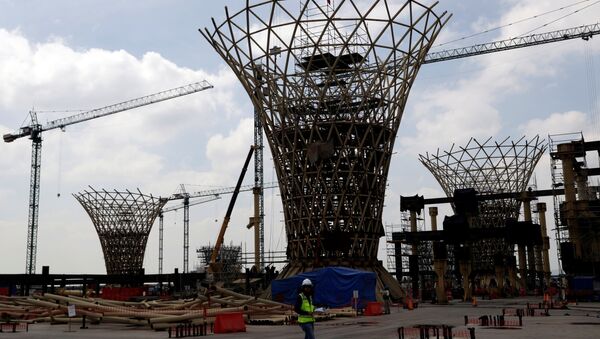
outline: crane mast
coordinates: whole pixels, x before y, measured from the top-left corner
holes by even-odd
[[[183,198],[184,202],[180,205],[162,209],[159,213],[159,264],[158,273],[163,274],[163,245],[164,223],[164,213],[174,211],[183,208],[184,212],[184,262],[183,267],[184,273],[188,273],[189,251],[189,207],[200,204],[220,199],[222,198],[218,194],[210,195],[194,201],[189,202],[190,196],[188,193],[184,193]],[[182,184],[183,193],[185,190]]]
[[[63,128],[70,125],[102,117],[186,95],[212,88],[214,87],[206,81],[202,81],[131,100],[77,114],[49,122],[42,126],[38,121],[36,111],[30,111],[31,121],[31,125],[20,128],[18,132],[3,135],[3,140],[8,143],[27,136],[32,140],[31,174],[30,179],[28,225],[26,263],[26,274],[34,274],[36,269],[37,242],[39,207],[42,138],[42,132],[58,128]]]

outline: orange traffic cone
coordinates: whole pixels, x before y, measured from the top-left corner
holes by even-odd
[[[407,309],[409,310],[413,310],[414,309],[413,300],[412,302],[412,297],[408,297],[407,305]]]
[[[478,306],[476,297],[473,297],[472,300],[472,305],[473,307],[477,307]]]

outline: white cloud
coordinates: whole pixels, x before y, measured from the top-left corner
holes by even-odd
[[[587,130],[590,122],[584,113],[576,111],[568,111],[570,112],[558,113],[554,113],[544,119],[533,119],[517,127],[526,135],[532,136],[538,134],[543,137],[547,135],[551,135],[565,133],[565,131],[569,131],[574,132]]]
[[[114,51],[98,49],[77,50],[58,38],[42,43],[32,43],[18,31],[10,31],[0,28],[0,44],[5,47],[0,52],[0,104],[1,110],[0,133],[13,132],[23,120],[29,107],[59,109],[97,108],[205,79],[216,87],[210,90],[67,127],[66,132],[48,131],[44,133],[41,179],[39,248],[38,265],[51,264],[54,272],[103,272],[103,266],[97,237],[88,217],[70,194],[92,186],[97,189],[141,189],[144,194],[168,195],[181,183],[218,183],[231,187],[239,174],[239,158],[243,157],[252,141],[252,119],[245,119],[228,137],[218,133],[226,126],[239,121],[241,116],[251,117],[246,98],[240,95],[236,77],[223,67],[210,72],[181,67],[151,51],[138,58],[123,50]],[[24,235],[26,231],[31,143],[26,138],[9,144],[2,143],[0,202],[13,207],[0,219],[0,230],[10,229],[10,243],[0,245],[0,256],[17,259],[2,264],[2,272],[21,272],[25,257]],[[57,118],[59,114],[39,113],[40,123]],[[73,253],[83,254],[72,260],[64,261]],[[71,246],[56,246],[66,242]]]

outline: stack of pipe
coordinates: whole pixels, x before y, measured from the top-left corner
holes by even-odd
[[[0,319],[16,320],[31,323],[41,322],[64,323],[69,322],[68,311],[68,305],[75,305],[76,315],[71,321],[82,320],[83,316],[93,323],[118,323],[148,327],[156,330],[168,328],[181,323],[198,325],[203,324],[212,324],[216,316],[221,313],[242,312],[246,318],[282,318],[289,319],[294,313],[289,305],[236,293],[222,288],[210,289],[210,293],[200,294],[195,298],[182,300],[127,302],[59,295],[47,293],[30,297],[6,297],[0,296]]]

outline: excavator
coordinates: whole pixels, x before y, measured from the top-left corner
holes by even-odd
[[[217,240],[211,253],[210,260],[208,264],[207,271],[210,280],[212,280],[214,276],[219,274],[222,270],[222,263],[218,262],[217,261],[220,250],[224,241],[224,236],[230,220],[232,212],[234,207],[246,172],[256,146],[251,146],[234,190],[221,226]]]

